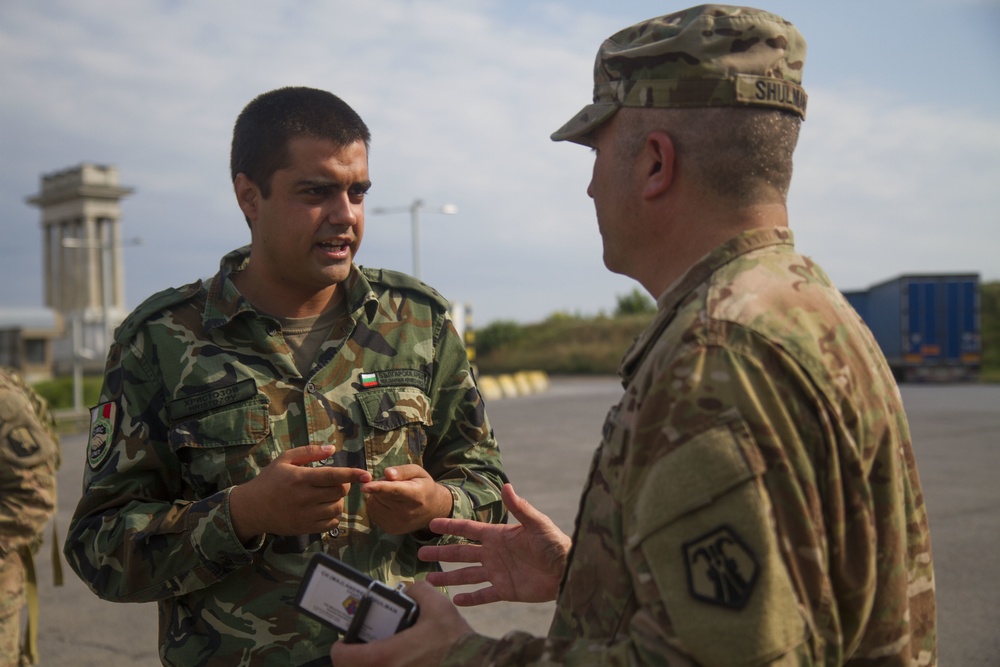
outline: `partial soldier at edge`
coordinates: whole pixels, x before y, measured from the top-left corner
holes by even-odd
[[[55,429],[55,421],[46,403],[14,369],[0,368],[0,667],[16,667],[38,663],[36,638],[39,610],[34,559],[42,543],[45,526],[53,516],[56,508],[56,473],[61,462],[58,436]],[[61,568],[54,569],[57,584],[61,584]],[[25,606],[28,612],[26,624],[21,620]],[[55,546],[55,529],[51,538]]]

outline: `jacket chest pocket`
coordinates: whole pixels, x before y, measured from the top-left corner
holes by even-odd
[[[620,407],[613,407],[609,412],[602,431],[602,444],[595,453],[575,524],[573,546],[561,586],[560,605],[563,609],[589,610],[586,622],[602,636],[613,636],[619,627],[629,601],[628,576],[623,576],[625,565],[621,521],[620,482],[623,452],[629,431],[619,417]],[[557,616],[560,625],[575,633],[582,632],[581,616],[560,612]],[[602,582],[596,587],[593,582]]]
[[[378,477],[386,467],[408,463],[421,464],[422,456],[427,444],[426,427],[431,426],[429,398],[419,389],[405,387],[367,391],[358,395],[358,401],[361,407],[365,424],[364,445],[372,474]]]
[[[186,480],[200,498],[237,484],[244,483],[257,476],[263,468],[279,455],[271,435],[267,403],[250,403],[201,415],[175,423],[168,434],[170,446],[181,463]]]

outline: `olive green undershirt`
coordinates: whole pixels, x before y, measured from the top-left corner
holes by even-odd
[[[296,318],[271,316],[279,323],[286,343],[292,351],[294,363],[300,374],[304,377],[308,377],[321,345],[327,341],[332,330],[337,323],[346,313],[342,303],[316,316]]]

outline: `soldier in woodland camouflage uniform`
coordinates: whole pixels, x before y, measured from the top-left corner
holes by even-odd
[[[93,411],[84,492],[70,528],[65,552],[74,570],[102,599],[160,603],[160,656],[165,665],[329,665],[328,651],[337,633],[297,612],[292,603],[311,555],[323,551],[389,584],[416,579],[440,567],[417,560],[417,547],[440,539],[425,529],[433,516],[499,522],[507,517],[499,494],[506,475],[461,340],[450,322],[447,302],[424,284],[396,272],[359,268],[353,261],[362,237],[368,176],[368,129],[353,110],[329,92],[286,87],[257,97],[240,115],[233,132],[232,173],[236,197],[251,229],[251,245],[226,255],[215,278],[152,296],[120,326],[109,354],[101,402]]]
[[[0,368],[0,667],[13,667],[37,662],[34,643],[34,634],[37,612],[37,597],[30,611],[26,642],[21,641],[21,612],[26,603],[25,585],[27,577],[34,583],[33,557],[42,541],[42,530],[54,513],[56,501],[56,471],[60,462],[58,443],[53,420],[45,402],[13,370]]]
[[[491,582],[486,590],[456,598],[456,603],[544,599],[521,584],[531,577],[535,590],[558,591],[557,614],[545,639],[514,631],[498,641],[473,633],[446,599],[422,582],[409,589],[423,609],[417,626],[387,640],[363,646],[335,645],[331,655],[338,664],[389,664],[400,654],[412,659],[405,664],[936,665],[935,594],[927,519],[900,394],[872,336],[819,267],[794,249],[785,206],[792,155],[807,102],[800,81],[806,46],[797,29],[777,16],[749,8],[702,6],[644,22],[611,36],[597,53],[594,102],[552,136],[595,148],[594,173],[588,192],[594,198],[607,268],[636,278],[658,301],[658,315],[622,360],[624,398],[609,412],[571,541],[505,486],[504,500],[523,526],[478,527],[451,520],[432,521],[432,530],[479,539],[483,546],[428,546],[420,556],[483,565],[429,577],[432,583]]]

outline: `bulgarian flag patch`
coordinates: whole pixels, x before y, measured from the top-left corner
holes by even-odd
[[[363,388],[369,388],[378,387],[379,383],[377,375],[374,373],[366,373],[362,372],[360,377]]]

